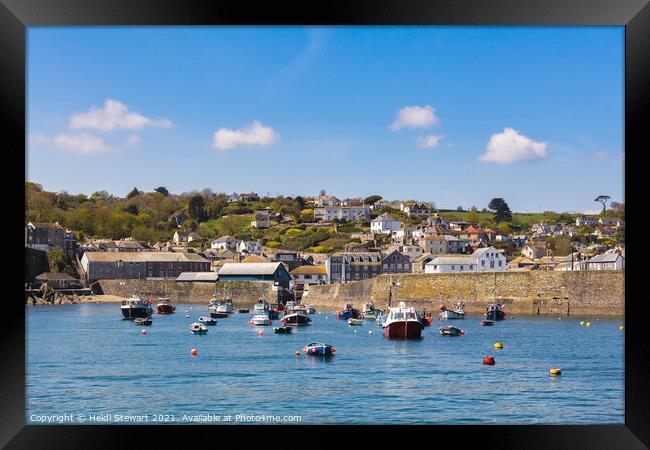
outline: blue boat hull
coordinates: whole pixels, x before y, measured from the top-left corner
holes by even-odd
[[[502,311],[490,311],[486,313],[485,312],[485,316],[486,320],[498,321],[499,320],[504,320],[505,316],[504,312]]]

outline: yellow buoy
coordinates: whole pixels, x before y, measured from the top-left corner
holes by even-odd
[[[589,322],[587,322],[586,325],[587,327],[591,327],[591,323]]]
[[[584,325],[585,323],[586,322],[582,321],[581,320],[580,325]]]
[[[619,330],[624,330],[624,326],[619,326],[619,328],[618,326]]]
[[[501,342],[497,342],[493,344],[493,348],[497,349],[501,349],[503,348],[503,344]]]
[[[549,375],[552,376],[556,376],[561,375],[561,369],[559,368],[551,368],[549,371]]]

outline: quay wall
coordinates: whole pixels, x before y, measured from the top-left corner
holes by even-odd
[[[625,296],[623,271],[531,271],[527,272],[489,272],[426,274],[382,275],[372,279],[348,283],[310,286],[302,301],[322,310],[339,310],[346,302],[360,308],[364,301],[372,301],[377,307],[384,308],[388,306],[389,294],[393,307],[403,300],[421,310],[437,312],[441,303],[450,307],[461,301],[466,303],[465,309],[468,314],[483,314],[487,304],[494,301],[506,304],[506,311],[513,315],[587,315],[624,316]],[[391,282],[395,284],[390,291]]]
[[[167,296],[177,303],[202,303],[207,304],[216,293],[218,298],[222,297],[225,288],[226,295],[231,297],[235,308],[251,306],[256,303],[261,296],[265,296],[269,301],[277,301],[278,293],[273,288],[273,282],[268,281],[258,282],[249,281],[209,282],[177,282],[173,280],[102,280],[97,282],[104,294],[115,295],[123,297],[128,297],[134,293],[154,300],[159,297]]]

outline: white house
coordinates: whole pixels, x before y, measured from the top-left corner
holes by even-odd
[[[598,222],[598,218],[594,216],[584,216],[576,218],[576,226],[593,226],[597,224]]]
[[[621,254],[615,253],[606,253],[604,254],[595,256],[588,261],[587,266],[588,270],[624,270],[624,258]]]
[[[198,233],[191,231],[187,232],[181,231],[176,231],[173,236],[173,241],[176,245],[180,245],[184,243],[188,243],[194,240],[200,239]]]
[[[384,213],[379,216],[371,221],[371,232],[376,233],[390,234],[395,231],[399,231],[402,225],[400,221],[395,219],[394,217],[387,213]]]
[[[431,209],[428,205],[424,204],[410,203],[400,203],[400,210],[406,214],[410,218],[424,217],[428,217],[432,213]]]
[[[448,255],[438,256],[425,265],[425,273],[463,272],[472,271],[502,271],[506,270],[506,259],[504,255],[492,246],[478,249],[471,255]]]
[[[226,235],[219,238],[211,242],[211,249],[227,249],[232,251],[236,251],[237,246],[239,242],[236,238]]]
[[[303,265],[293,269],[290,273],[292,279],[289,285],[298,291],[305,290],[305,286],[316,284],[323,284],[327,283],[327,267],[323,264],[318,265]]]
[[[348,221],[357,220],[368,220],[370,217],[370,210],[369,206],[365,205],[364,206],[348,207],[320,207],[314,209],[314,216],[316,219],[320,219],[324,221],[330,221],[336,219],[344,219]]]
[[[270,227],[272,223],[268,222],[270,221],[257,219],[253,221],[252,220],[251,225],[252,227],[258,229],[266,229]]]

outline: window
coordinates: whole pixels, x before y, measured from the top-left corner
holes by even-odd
[[[502,267],[502,261],[499,261],[499,267]]]
[[[451,267],[451,270],[455,270],[455,266],[453,264]]]
[[[490,268],[494,268],[494,261],[490,261]]]
[[[481,262],[481,266],[483,266],[484,268],[485,264],[485,260],[482,260]]]
[[[384,263],[383,266],[384,269],[387,270],[389,265],[386,263]]]

